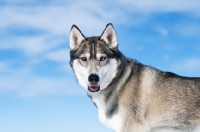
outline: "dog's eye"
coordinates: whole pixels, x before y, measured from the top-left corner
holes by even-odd
[[[106,57],[100,57],[100,61],[102,61],[106,60]]]
[[[84,57],[79,58],[83,61],[87,61],[87,59],[88,58]]]

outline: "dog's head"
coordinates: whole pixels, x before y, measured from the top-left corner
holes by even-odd
[[[121,63],[119,59],[117,45],[118,47],[118,44],[115,31],[112,25],[113,24],[108,24],[103,32],[101,36],[96,37],[92,37],[86,38],[81,32],[75,25],[72,26],[70,34],[70,58],[71,56],[70,64],[74,71],[78,81],[81,86],[85,88],[88,92],[97,92],[104,89],[112,82],[115,77],[117,73],[119,64]]]

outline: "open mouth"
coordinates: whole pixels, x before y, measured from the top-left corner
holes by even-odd
[[[100,86],[88,86],[88,90],[91,92],[98,92],[100,90]]]

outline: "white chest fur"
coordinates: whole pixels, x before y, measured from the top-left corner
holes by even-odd
[[[120,132],[122,125],[121,115],[119,113],[121,112],[119,112],[120,109],[117,110],[119,111],[115,114],[110,118],[106,117],[106,105],[105,101],[104,96],[99,94],[94,94],[96,95],[92,95],[92,99],[94,103],[95,103],[98,108],[99,120],[100,118],[101,123],[102,123],[109,128],[112,129],[117,132]]]

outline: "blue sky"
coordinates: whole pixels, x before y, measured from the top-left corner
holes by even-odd
[[[183,0],[169,1],[163,0],[133,1],[129,0],[109,1],[94,1],[90,0],[84,1],[71,1],[57,0],[59,1],[47,0],[42,1],[36,0],[1,0],[0,3],[0,105],[0,127],[2,132],[95,132],[112,132],[99,122],[96,108],[87,96],[85,91],[77,83],[75,77],[69,65],[69,32],[72,25],[75,24],[79,27],[85,36],[97,36],[101,34],[107,23],[113,23],[118,36],[119,48],[125,56],[136,59],[143,64],[152,66],[165,71],[169,71],[186,76],[200,76],[200,2],[197,0]]]

